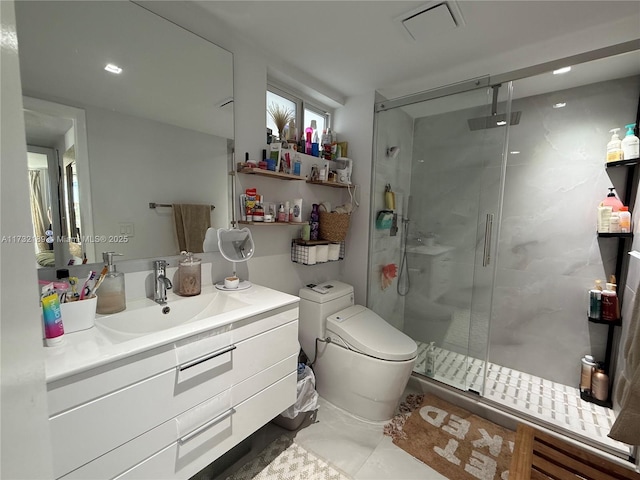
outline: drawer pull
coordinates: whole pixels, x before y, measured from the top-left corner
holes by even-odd
[[[179,439],[179,444],[184,444],[200,434],[222,420],[230,416],[235,412],[235,408],[231,408],[216,417],[215,417],[207,422],[186,435]]]
[[[207,361],[211,359],[222,355],[236,349],[236,345],[231,345],[221,349],[204,355],[179,366],[179,370],[182,371],[200,364]]]

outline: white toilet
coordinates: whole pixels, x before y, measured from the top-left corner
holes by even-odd
[[[312,363],[316,379],[316,388],[320,396],[337,406],[359,417],[374,421],[386,421],[392,417],[410,377],[417,355],[417,345],[410,337],[393,327],[371,310],[359,305],[354,305],[353,287],[342,282],[330,281],[317,286],[325,293],[307,287],[300,289],[299,326],[299,339],[303,350]],[[328,343],[316,340],[332,339]]]

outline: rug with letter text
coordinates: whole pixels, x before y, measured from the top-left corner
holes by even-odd
[[[384,428],[385,435],[391,436],[395,444],[448,478],[459,480],[506,480],[515,440],[515,433],[430,394],[423,395],[408,395],[406,399],[400,406],[400,411]]]

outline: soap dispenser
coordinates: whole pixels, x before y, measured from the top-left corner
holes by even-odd
[[[623,156],[624,160],[635,159],[640,158],[640,139],[634,135],[634,128],[636,125],[635,123],[624,126],[627,130],[626,135],[621,142],[621,147],[623,151]]]
[[[103,252],[103,259],[108,270],[106,274],[99,290],[96,294],[97,300],[96,312],[99,314],[111,314],[123,311],[126,307],[125,284],[124,273],[116,271],[113,261],[113,256],[120,256],[123,254],[112,252]]]
[[[612,134],[611,139],[607,145],[607,154],[606,159],[607,163],[619,161],[623,159],[623,153],[620,139],[617,132],[621,129],[615,128],[610,130]]]

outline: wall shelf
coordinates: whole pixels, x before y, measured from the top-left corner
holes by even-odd
[[[598,233],[598,237],[601,238],[631,238],[633,237],[633,233]]]
[[[335,188],[347,188],[355,186],[352,184],[343,184],[338,182],[316,181],[307,180],[306,183],[310,184],[317,185],[325,186]]]
[[[633,159],[623,160],[612,162],[606,163],[605,166],[606,168],[615,167],[634,166],[640,163],[640,159],[636,158]]]
[[[588,317],[588,321],[592,323],[599,324],[601,324],[613,326],[621,326],[622,324],[622,319],[620,318],[616,320],[612,321],[605,320],[601,319],[591,318],[593,317]]]
[[[243,174],[256,175],[279,179],[280,180],[306,180],[306,177],[300,175],[296,175],[256,168],[242,167],[238,166],[238,172]]]
[[[241,221],[237,221],[238,224],[254,226],[301,226],[305,224],[305,222],[265,222]]]

